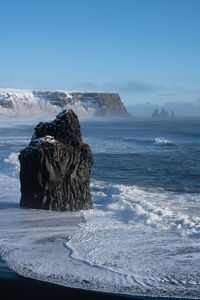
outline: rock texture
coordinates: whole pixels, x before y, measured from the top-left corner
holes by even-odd
[[[50,210],[65,211],[67,210],[72,211],[84,209],[89,209],[93,208],[90,191],[90,172],[93,161],[91,149],[88,144],[82,143],[81,131],[78,119],[75,113],[71,110],[64,111],[58,115],[54,121],[45,123],[41,122],[35,128],[35,132],[28,147],[21,151],[19,156],[20,166],[21,198],[20,205],[25,207]]]
[[[76,114],[80,117],[100,117],[119,118],[117,117],[129,118],[130,116],[121,100],[120,96],[115,93],[80,92],[59,91],[37,90],[28,90],[6,89],[0,89],[0,115],[11,115],[15,116],[34,115],[50,113],[55,114],[59,112],[64,109],[73,109]]]
[[[119,94],[113,93],[102,93],[88,92],[84,93],[76,92],[71,93],[71,94],[75,102],[80,101],[83,103],[88,101],[89,100],[94,103],[98,103],[99,105],[99,109],[95,111],[95,116],[104,117],[116,118],[117,117],[131,117],[131,116],[127,111],[125,107],[120,98]]]

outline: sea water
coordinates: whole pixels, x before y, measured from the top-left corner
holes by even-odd
[[[148,120],[82,120],[81,125],[84,142],[89,143],[93,152],[94,162],[91,175],[91,189],[94,206],[94,210],[78,212],[73,215],[81,223],[71,235],[64,220],[67,213],[50,212],[20,209],[19,205],[20,195],[18,154],[21,149],[27,146],[33,133],[33,128],[37,122],[10,119],[6,121],[0,121],[0,226],[0,252],[12,267],[20,273],[31,277],[35,277],[65,285],[94,289],[131,295],[139,295],[198,298],[200,291],[200,153],[200,119]],[[44,246],[45,237],[51,241]],[[48,263],[46,256],[48,251]],[[81,216],[84,221],[80,221]]]

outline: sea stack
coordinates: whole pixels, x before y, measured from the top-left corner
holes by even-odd
[[[72,110],[65,110],[57,116],[55,120],[51,122],[41,122],[35,128],[35,132],[28,147],[21,151],[19,155],[20,167],[21,197],[20,206],[24,207],[49,210],[62,211],[72,211],[89,209],[93,208],[90,190],[90,172],[93,161],[92,152],[89,145],[82,142],[80,126],[77,116]]]

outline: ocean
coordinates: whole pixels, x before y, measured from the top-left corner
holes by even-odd
[[[93,152],[94,162],[91,174],[91,188],[94,210],[71,213],[63,213],[19,208],[20,193],[18,153],[27,146],[33,133],[33,129],[39,120],[9,118],[0,121],[0,253],[12,268],[23,275],[64,285],[129,295],[190,298],[199,298],[200,292],[200,130],[200,119],[147,120],[143,119],[95,120],[81,120],[83,141],[89,144]],[[78,224],[70,234],[66,219],[75,218]]]

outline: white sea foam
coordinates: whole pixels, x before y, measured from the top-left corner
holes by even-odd
[[[167,145],[172,145],[173,143],[169,140],[161,138],[155,138],[155,142],[156,144]]]
[[[134,281],[136,286],[142,286],[145,290],[147,282],[149,286],[164,285],[161,287],[169,289],[168,294],[170,293],[170,288],[164,283],[176,283],[177,291],[186,282],[193,280],[195,286],[199,286],[198,268],[197,263],[200,251],[198,247],[198,237],[200,237],[200,218],[196,216],[192,217],[180,211],[184,211],[184,207],[175,206],[173,210],[169,209],[173,201],[180,205],[189,199],[179,199],[179,196],[174,193],[166,193],[161,190],[152,190],[146,191],[138,187],[108,184],[101,182],[93,182],[93,196],[95,203],[95,210],[83,213],[86,223],[82,224],[79,229],[66,244],[71,250],[71,255],[74,259],[82,261],[92,266],[97,266],[115,273],[127,278],[126,284],[130,284]],[[197,200],[198,202],[200,197],[196,195]],[[190,194],[184,197],[190,197]],[[193,279],[195,275],[196,280]]]
[[[190,296],[200,292],[199,263],[199,241],[198,237],[199,225],[199,217],[188,217],[185,213],[179,214],[177,207],[170,209],[173,201],[183,205],[180,210],[184,211],[184,199],[179,200],[175,193],[165,193],[161,190],[145,190],[135,186],[129,186],[110,184],[103,182],[93,181],[91,186],[95,209],[82,212],[85,222],[80,224],[75,233],[76,224],[81,221],[79,212],[74,214],[14,208],[0,209],[0,253],[11,267],[22,275],[70,286],[113,292],[144,295],[147,291],[149,295],[170,296],[179,295],[186,296],[188,283],[191,282],[190,291]],[[6,185],[4,192],[5,199],[17,202],[16,195],[19,203],[19,182],[15,179],[0,175],[0,186]],[[191,205],[199,201],[199,195],[192,197]],[[65,241],[66,248],[62,246]],[[170,202],[168,207],[165,202]],[[193,234],[197,234],[195,239]]]
[[[19,171],[20,167],[20,165],[18,157],[19,153],[12,152],[8,157],[9,158],[5,158],[4,161],[5,162],[10,164],[13,165],[14,169],[18,171]]]
[[[200,291],[199,261],[200,253],[199,245],[200,231],[200,220],[199,216],[200,204],[200,198],[199,194],[167,192],[158,188],[150,188],[146,189],[134,186],[102,182],[93,180],[91,184],[94,210],[77,213],[64,213],[35,210],[21,209],[17,207],[20,199],[20,187],[18,178],[8,176],[0,173],[0,253],[11,267],[22,275],[68,286],[134,295],[139,295],[198,298]],[[96,152],[123,153],[134,151],[135,143],[118,144],[118,140],[112,143],[107,139],[103,144],[101,139],[95,138],[90,141]],[[18,174],[19,168],[17,148],[5,153],[3,167],[8,166]],[[14,144],[20,142],[17,136],[15,140],[11,138],[4,141]],[[80,221],[83,215],[85,222]],[[24,142],[30,141],[25,137]],[[161,148],[156,145],[154,148]]]
[[[192,216],[184,212],[184,206],[188,199],[194,197],[200,201],[200,197],[198,195],[194,196],[187,194],[181,196],[175,193],[162,190],[151,190],[145,190],[136,186],[115,185],[111,184],[101,190],[101,184],[98,191],[93,193],[93,197],[98,199],[101,197],[105,198],[101,203],[101,208],[103,211],[110,212],[118,219],[130,225],[139,226],[143,225],[147,227],[155,228],[159,230],[176,233],[182,236],[189,236],[195,234],[200,234],[200,218],[197,216]],[[174,210],[171,202],[178,204],[178,210],[176,205]]]

